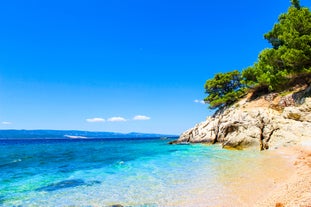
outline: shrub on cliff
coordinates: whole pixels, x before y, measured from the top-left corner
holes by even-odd
[[[241,75],[239,71],[236,70],[231,72],[225,73],[219,73],[214,76],[214,78],[207,80],[205,84],[205,90],[208,95],[205,99],[205,102],[209,104],[209,108],[213,109],[217,108],[221,108],[229,105],[233,103],[239,99],[244,93],[244,88],[241,82]]]

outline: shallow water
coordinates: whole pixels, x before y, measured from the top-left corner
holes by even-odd
[[[219,206],[224,205],[229,206],[242,205],[246,202],[251,202],[256,196],[244,197],[237,192],[247,189],[259,192],[276,179],[283,179],[278,177],[268,178],[267,183],[261,186],[261,179],[268,177],[269,172],[286,170],[286,166],[279,160],[271,162],[267,158],[272,156],[256,151],[236,151],[224,150],[217,146],[195,145],[167,145],[168,140],[152,139],[124,139],[99,140],[0,140],[0,206],[109,206],[115,204],[120,204],[124,206]]]

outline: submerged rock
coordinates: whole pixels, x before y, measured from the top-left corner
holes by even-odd
[[[100,184],[102,182],[98,181],[94,181],[86,182],[84,180],[80,179],[69,179],[71,180],[66,180],[55,183],[53,183],[49,185],[36,189],[36,191],[54,191],[67,188],[71,188],[85,185],[88,186],[96,184]]]
[[[80,179],[72,179],[70,180],[66,180],[51,184],[47,186],[40,188],[37,189],[37,191],[55,191],[60,189],[76,187],[79,186],[87,184],[82,180]]]
[[[275,104],[275,93],[267,98],[263,97],[254,101],[248,102],[246,98],[233,106],[215,114],[214,116],[208,117],[206,121],[201,122],[194,127],[184,132],[174,143],[190,142],[191,143],[221,143],[225,147],[235,148],[256,147],[262,150],[268,149],[270,147],[277,147],[290,144],[294,144],[303,138],[311,138],[311,98],[305,98],[294,93],[285,97],[287,98],[282,98]],[[301,102],[302,98],[304,100],[303,104],[293,102],[296,100]],[[302,91],[300,94],[304,94]]]

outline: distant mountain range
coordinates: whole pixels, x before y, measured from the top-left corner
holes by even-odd
[[[130,133],[126,133],[104,132],[95,132],[87,131],[67,130],[0,130],[0,139],[79,139],[106,138],[146,138],[177,137],[176,135],[153,134],[143,133],[138,133],[134,132]]]

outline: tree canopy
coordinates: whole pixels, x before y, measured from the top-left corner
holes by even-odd
[[[242,73],[243,77],[247,85],[252,86],[266,86],[271,91],[282,90],[291,77],[300,73],[311,72],[311,13],[309,9],[305,7],[301,7],[298,0],[292,0],[292,4],[289,8],[287,12],[280,15],[277,22],[271,31],[265,34],[264,36],[272,46],[272,48],[265,49],[259,54],[258,61],[252,66],[246,69]]]
[[[206,92],[208,95],[205,100],[210,106],[210,108],[221,108],[233,103],[246,91],[245,88],[265,88],[269,91],[280,91],[288,87],[287,83],[295,77],[311,74],[311,13],[309,9],[305,7],[301,7],[299,0],[291,0],[291,5],[286,13],[284,13],[279,16],[278,21],[268,33],[264,34],[264,38],[273,46],[265,49],[259,54],[257,62],[253,65],[243,70],[241,74],[237,71],[217,74],[211,79],[206,82],[205,86]]]
[[[243,86],[241,82],[241,75],[238,70],[234,70],[234,71],[226,73],[219,73],[215,75],[213,79],[210,79],[206,81],[205,87],[206,91],[209,95],[209,96],[205,98],[205,102],[208,103],[211,109],[217,108],[221,108],[234,102],[239,99],[242,94],[243,96]]]

